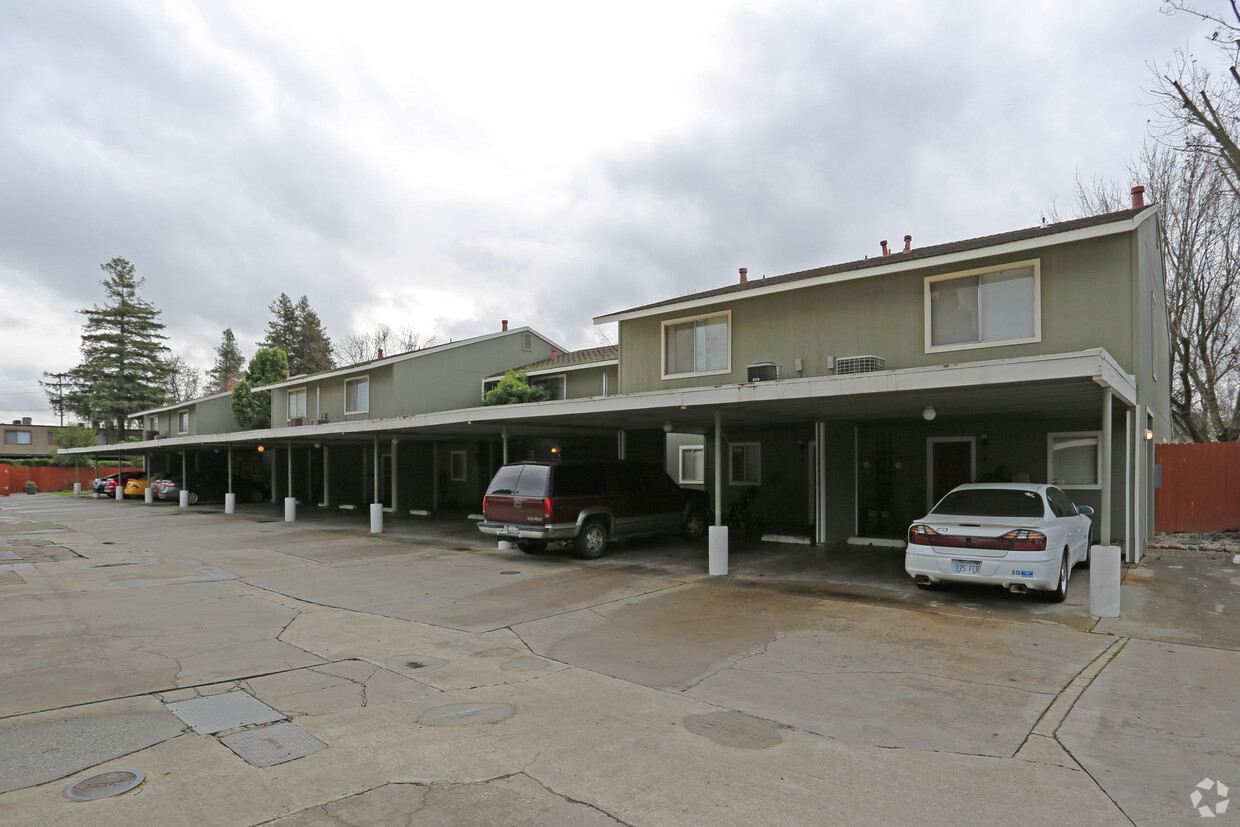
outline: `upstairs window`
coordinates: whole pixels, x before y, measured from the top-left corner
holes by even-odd
[[[177,413],[178,419],[178,433],[188,433],[190,429],[189,418],[189,410],[182,410]]]
[[[287,392],[287,419],[306,418],[306,391],[303,387],[302,389],[291,390]]]
[[[5,431],[5,444],[16,445],[28,445],[32,444],[31,431]]]
[[[663,324],[663,377],[670,378],[681,375],[726,373],[730,371],[730,312],[722,314],[670,321]]]
[[[970,272],[930,277],[925,280],[926,352],[963,349],[999,344],[1014,344],[1040,341],[1040,279],[1038,262],[1034,261]]]
[[[369,412],[368,376],[355,379],[350,379],[345,381],[345,414]]]

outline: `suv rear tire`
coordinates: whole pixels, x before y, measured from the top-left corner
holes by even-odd
[[[586,521],[573,541],[574,555],[581,559],[591,560],[600,558],[605,553],[609,538],[606,524],[602,519],[594,518]]]
[[[690,509],[681,528],[681,537],[686,541],[698,541],[708,533],[708,516],[706,511],[702,509]]]

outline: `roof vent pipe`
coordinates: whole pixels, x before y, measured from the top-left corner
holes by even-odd
[[[501,319],[502,325],[502,332],[506,332],[508,329],[508,321],[507,319],[503,319],[502,321]]]
[[[740,279],[740,284],[747,284],[747,268],[743,267],[739,269]]]
[[[890,255],[890,252],[888,248],[888,240],[883,240],[879,243],[881,244],[882,254],[884,257]]]
[[[384,352],[383,348],[378,348],[377,353],[377,358],[381,360],[382,359],[384,358]]]
[[[1136,186],[1131,189],[1132,203],[1132,209],[1141,209],[1145,207],[1144,198],[1144,194],[1145,188],[1142,186]]]
[[[559,354],[558,352],[558,348],[553,346],[551,349],[551,359],[553,360],[557,359]]]
[[[905,244],[903,251],[905,253],[910,252],[911,248],[911,242],[912,238],[911,234],[906,234],[904,238]]]

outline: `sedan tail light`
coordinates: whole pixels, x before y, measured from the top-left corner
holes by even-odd
[[[1007,532],[1002,538],[1011,542],[1010,550],[1019,551],[1041,551],[1046,549],[1047,543],[1047,536],[1041,532],[1029,529],[1020,529]]]

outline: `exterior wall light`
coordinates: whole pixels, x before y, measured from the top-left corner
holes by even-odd
[[[1152,440],[1154,436],[1153,431],[1147,428],[1144,432],[1143,436],[1146,441]]]
[[[673,426],[669,419],[663,423],[663,429],[665,433],[671,433],[673,430]]]
[[[928,406],[923,409],[922,413],[923,419],[929,422],[934,420],[938,414],[933,406]]]

